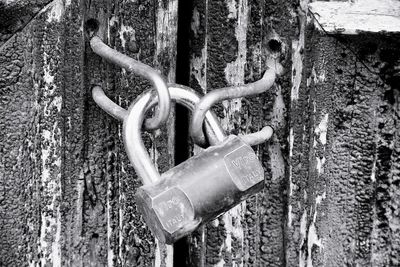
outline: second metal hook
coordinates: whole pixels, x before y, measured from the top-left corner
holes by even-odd
[[[206,139],[203,131],[196,133],[199,135],[194,138],[196,144],[202,147],[208,146],[208,144],[215,145],[221,142],[226,136],[215,114],[210,110],[205,113],[204,131],[207,133],[208,139]],[[107,114],[123,122],[128,114],[128,111],[121,107],[106,96],[103,90],[100,86],[94,86],[92,90],[92,96],[97,105],[99,105]],[[181,103],[193,112],[196,106],[200,101],[200,95],[189,87],[176,84],[169,84],[168,87],[182,89],[181,92],[185,94],[185,97],[182,97]],[[244,142],[252,146],[262,143],[271,138],[273,131],[272,127],[267,126],[259,131],[254,133],[240,136]]]
[[[206,119],[204,125],[204,130],[208,138],[207,140],[202,130],[197,138],[198,142],[196,144],[202,147],[206,147],[210,143],[214,144],[219,142],[225,138],[224,130],[222,129],[216,116],[213,112],[207,112],[205,115]],[[92,90],[92,96],[97,105],[101,107],[106,113],[118,120],[123,121],[126,117],[128,115],[128,111],[117,104],[110,99],[106,96],[103,90],[100,86],[94,86]],[[200,100],[200,95],[189,87],[181,85],[175,84],[169,84],[168,87],[170,91],[171,87],[175,92],[181,92],[182,96],[179,102],[193,112],[196,105]],[[175,90],[175,88],[181,89],[183,90]]]
[[[258,94],[264,92],[270,88],[274,83],[277,75],[282,72],[282,67],[278,62],[274,68],[268,68],[261,79],[255,82],[244,85],[238,86],[227,87],[214,90],[206,94],[196,106],[190,126],[190,133],[195,142],[198,142],[197,137],[199,132],[201,132],[205,113],[211,109],[214,104],[223,100],[227,100],[236,98]],[[264,141],[269,138],[264,138],[262,134],[249,134],[253,137],[246,137],[252,140],[256,137],[261,138],[257,141],[260,143]]]

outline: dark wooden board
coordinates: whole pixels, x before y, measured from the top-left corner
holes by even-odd
[[[278,83],[266,93],[253,97],[226,101],[214,107],[226,131],[234,134],[254,132],[267,125],[272,125],[276,130],[275,137],[269,142],[254,148],[262,161],[265,169],[266,183],[264,190],[207,225],[189,239],[190,245],[190,264],[197,266],[284,266],[285,261],[286,182],[287,126],[287,110],[290,96],[291,40],[295,36],[297,27],[296,12],[291,1],[283,1],[278,5],[272,1],[194,1],[191,30],[191,86],[202,92],[231,85],[237,85],[255,81],[260,79],[268,64],[282,59],[287,70]],[[276,48],[268,42],[275,38],[281,42],[281,47]]]
[[[172,266],[172,248],[156,242],[138,214],[133,197],[135,190],[141,183],[126,157],[121,136],[122,125],[95,105],[91,97],[91,87],[96,84],[101,85],[112,99],[125,107],[139,94],[150,87],[148,83],[106,62],[92,52],[88,43],[84,23],[91,18],[97,19],[101,26],[98,34],[111,46],[162,71],[169,81],[174,81],[175,71],[177,8],[177,1],[143,1],[136,3],[125,1],[54,1],[37,13],[25,27],[15,32],[1,48],[0,54],[1,84],[1,159],[0,236],[0,265],[9,266],[23,265],[88,266]],[[173,164],[174,157],[173,142],[174,130],[172,113],[167,128],[143,136],[159,168],[163,171]]]
[[[299,266],[399,266],[399,184],[398,158],[399,96],[399,40],[396,36],[368,33],[351,36],[329,36],[310,25],[306,30],[302,81],[297,96],[291,99],[294,107],[291,119],[290,131],[291,149],[289,196],[289,216],[293,230],[288,232],[288,247],[292,257],[298,260]]]
[[[329,35],[309,16],[307,26],[307,1],[238,1],[195,0],[188,9],[191,14],[189,43],[190,69],[190,85],[202,94],[216,88],[255,81],[261,77],[266,66],[280,59],[286,71],[273,88],[262,95],[224,102],[213,107],[227,132],[238,134],[252,132],[271,124],[277,131],[270,142],[254,147],[265,169],[266,183],[264,190],[200,229],[186,240],[186,252],[158,243],[144,224],[134,202],[135,189],[141,184],[126,156],[121,137],[122,125],[95,105],[91,97],[92,85],[101,85],[108,96],[124,107],[151,84],[106,62],[92,52],[87,41],[85,21],[96,18],[100,24],[98,35],[112,47],[161,70],[171,83],[175,79],[177,30],[177,1],[57,1],[29,3],[15,1],[0,13],[1,18],[12,5],[21,7],[7,14],[12,20],[1,26],[0,72],[0,265],[89,266],[173,266],[173,257],[185,257],[188,266],[400,266],[399,110],[400,58],[398,35],[369,33],[346,36]],[[167,127],[142,136],[160,171],[164,171],[174,164],[174,117],[172,113]],[[280,40],[280,47],[270,43],[271,39]]]

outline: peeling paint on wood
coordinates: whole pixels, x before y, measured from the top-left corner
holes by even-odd
[[[1,140],[2,151],[8,150],[7,156],[2,158],[2,185],[4,194],[0,212],[2,218],[9,218],[2,222],[1,230],[4,243],[0,246],[8,250],[1,250],[1,265],[25,265],[50,264],[54,266],[61,266],[62,234],[62,166],[63,120],[61,112],[63,99],[63,76],[58,72],[62,68],[63,60],[62,48],[65,42],[62,25],[56,24],[47,24],[46,18],[49,10],[43,10],[41,14],[22,32],[16,34],[6,44],[1,47],[1,65],[2,70],[1,84],[3,108],[1,117],[10,122],[2,121],[2,132],[8,140]],[[18,188],[4,188],[8,180],[14,186],[19,184]],[[18,153],[13,153],[16,144]],[[10,163],[18,165],[11,168]],[[9,90],[16,87],[19,90]],[[9,69],[13,71],[3,71]]]
[[[113,126],[106,135],[111,143],[110,152],[116,155],[107,163],[113,172],[109,179],[109,187],[119,190],[117,195],[113,191],[109,191],[108,212],[111,216],[112,228],[108,231],[112,239],[108,254],[114,257],[113,265],[134,266],[172,266],[173,255],[172,248],[158,243],[144,224],[141,217],[136,208],[134,198],[135,188],[141,185],[140,179],[135,174],[125,154],[121,137],[121,126],[110,117],[109,123]],[[105,9],[109,12],[106,19],[108,27],[104,31],[104,37],[108,37],[110,45],[132,57],[152,66],[160,70],[171,83],[175,78],[175,67],[174,60],[176,53],[177,1],[162,1],[154,2],[148,1],[143,3],[131,2],[124,2],[113,8],[109,6]],[[143,91],[150,88],[149,82],[118,68],[114,66],[100,68],[102,73],[97,70],[93,70],[91,65],[92,83],[100,82],[107,91],[108,95],[115,97],[122,106],[127,108],[134,98]],[[168,129],[156,130],[153,134],[144,134],[143,136],[151,157],[161,172],[169,168],[173,163],[173,132],[174,126],[172,121],[175,116],[171,115]],[[93,147],[101,148],[104,137],[98,134],[104,132],[104,126],[98,125],[99,129],[94,128],[91,132],[96,138],[91,141],[97,144]],[[93,8],[101,7],[100,3],[95,3]],[[108,116],[100,111],[95,111],[101,113],[103,119]],[[152,14],[152,16],[143,16],[143,14]],[[95,158],[98,162],[101,154]],[[102,76],[106,78],[99,80]]]
[[[62,101],[61,82],[56,73],[61,67],[62,61],[61,51],[54,48],[54,44],[60,44],[60,33],[54,34],[54,31],[60,30],[60,27],[53,28],[46,23],[52,22],[47,19],[44,25],[50,27],[44,34],[44,42],[42,43],[43,65],[43,81],[42,86],[38,85],[42,95],[39,106],[44,111],[40,116],[46,124],[38,128],[41,133],[41,158],[42,162],[41,171],[41,180],[40,185],[42,188],[41,198],[47,200],[45,205],[41,207],[41,221],[38,252],[42,255],[39,261],[41,265],[51,264],[54,266],[61,266],[61,218],[60,210],[62,186],[61,182],[62,144],[61,115]],[[63,5],[45,11],[44,17],[54,12],[63,12]]]
[[[238,85],[244,83],[246,56],[247,51],[246,48],[246,40],[248,21],[248,4],[247,0],[240,0],[238,1],[226,2],[229,12],[227,19],[234,19],[237,21],[235,27],[235,37],[238,45],[237,50],[236,60],[227,63],[224,72],[227,85]],[[225,240],[220,252],[220,261],[214,266],[223,266],[232,262],[238,265],[243,264],[244,259],[241,257],[244,246],[244,233],[242,223],[242,218],[244,214],[246,206],[244,202],[243,202],[224,214],[222,219],[224,223]],[[237,115],[241,109],[241,99],[236,99],[231,101],[223,101],[222,105],[224,109],[224,117],[221,121],[222,126],[227,132],[231,132],[234,127],[233,121],[241,125],[241,118]]]
[[[396,0],[357,0],[353,1],[342,1],[344,2],[334,1],[329,2],[321,1],[312,2],[309,6],[310,10],[314,15],[317,27],[322,27],[325,32],[343,34],[357,34],[363,32],[371,32],[376,33],[381,32],[392,33],[396,33],[400,32],[400,2]]]
[[[296,1],[200,0],[194,2],[191,30],[191,85],[200,92],[234,84],[241,84],[259,79],[264,69],[278,59],[268,46],[269,37],[276,36],[284,42],[282,58],[286,72],[271,91],[259,96],[224,102],[213,107],[225,128],[235,134],[254,131],[270,123],[276,131],[272,142],[256,148],[266,172],[266,185],[263,191],[197,231],[188,239],[190,252],[189,265],[194,266],[395,266],[400,265],[399,126],[399,89],[400,44],[394,35],[360,33],[355,36],[327,36],[312,24],[306,25],[308,1]],[[0,182],[0,265],[109,266],[173,266],[173,247],[160,244],[154,239],[137,212],[133,195],[140,183],[128,161],[121,140],[121,125],[98,108],[90,98],[92,84],[100,84],[111,98],[125,107],[143,90],[150,87],[149,83],[104,61],[93,53],[85,42],[83,22],[90,18],[97,18],[102,26],[98,34],[113,47],[158,69],[172,82],[175,76],[177,1],[93,1],[83,3],[56,0],[45,4],[37,2],[39,9],[19,11],[33,19],[28,23],[1,28],[13,31],[2,34],[0,50],[0,119]],[[170,127],[142,135],[152,157],[162,173],[173,164],[173,122]]]
[[[284,218],[283,208],[284,204],[282,189],[285,183],[285,162],[279,141],[284,138],[286,104],[288,91],[278,86],[271,91],[250,99],[237,99],[218,104],[214,107],[225,129],[235,134],[257,130],[266,125],[273,125],[279,134],[273,143],[256,148],[266,168],[267,181],[265,191],[244,202],[203,228],[202,232],[196,233],[189,239],[191,243],[190,263],[195,266],[283,266],[284,233],[282,229]],[[272,21],[274,17],[291,12],[289,3],[280,9],[271,3],[251,1],[196,1],[193,8],[192,35],[191,85],[200,91],[204,91],[229,85],[242,84],[259,79],[266,67],[274,64],[277,55],[271,53],[268,47],[269,36],[279,36],[283,42],[282,47],[287,46],[286,39],[293,28],[283,26],[284,22],[278,26]],[[288,77],[283,78],[286,82]]]
[[[90,18],[100,19],[102,27],[100,34],[105,34],[112,46],[161,70],[170,82],[174,81],[176,46],[177,1],[168,1],[133,3],[117,2],[113,4],[102,1],[83,2],[55,0],[36,13],[30,22],[17,30],[0,49],[0,63],[1,117],[0,124],[1,130],[0,149],[6,157],[1,157],[0,200],[1,233],[0,250],[0,265],[11,266],[17,265],[84,266],[172,266],[173,253],[171,247],[155,244],[154,239],[146,228],[136,210],[133,195],[140,183],[134,173],[125,154],[120,134],[121,125],[98,108],[91,99],[90,91],[93,84],[101,84],[110,96],[125,107],[140,93],[150,85],[135,77],[129,77],[116,67],[104,62],[85,45],[84,21]],[[172,165],[173,125],[167,137],[160,131],[150,138],[145,136],[146,142],[153,152],[158,165],[163,171]],[[150,12],[149,23],[142,23],[142,10]],[[156,27],[163,36],[155,36]],[[155,259],[156,250],[159,256]]]
[[[362,34],[358,36],[338,38],[330,37],[320,33],[312,27],[307,27],[306,37],[302,85],[299,92],[299,97],[295,102],[302,117],[302,123],[293,124],[294,138],[292,152],[292,179],[295,186],[289,198],[292,227],[296,227],[297,218],[300,218],[299,235],[294,234],[289,239],[299,250],[298,263],[303,266],[336,266],[347,265],[396,266],[399,262],[396,244],[397,231],[390,232],[389,221],[396,217],[387,212],[387,207],[397,208],[397,204],[391,204],[390,191],[397,187],[387,179],[396,168],[392,160],[393,148],[397,143],[394,124],[397,119],[398,86],[383,74],[393,67],[381,68],[386,65],[391,66],[398,64],[397,50],[398,40],[389,36],[377,38],[372,35]],[[389,64],[387,54],[392,55]]]

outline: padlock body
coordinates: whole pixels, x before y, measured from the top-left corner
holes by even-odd
[[[264,171],[258,157],[250,146],[245,143],[237,136],[231,135],[223,142],[216,146],[212,146],[163,174],[161,181],[155,184],[143,186],[138,189],[136,196],[138,206],[142,213],[147,224],[159,240],[170,244],[194,231],[201,224],[207,222],[236,205],[246,198],[262,189],[264,184]]]

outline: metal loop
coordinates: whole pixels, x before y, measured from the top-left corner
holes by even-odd
[[[206,147],[210,143],[217,143],[224,139],[225,135],[223,130],[220,125],[218,120],[213,112],[211,111],[206,113],[206,118],[204,126],[205,136],[202,131],[197,139],[201,141],[196,144],[202,147]],[[92,90],[92,96],[97,105],[101,108],[108,114],[116,119],[124,121],[129,112],[114,102],[106,96],[103,90],[100,86],[95,86]],[[168,84],[169,90],[180,92],[179,99],[178,97],[175,101],[184,106],[193,112],[196,105],[200,100],[200,95],[189,87],[181,85],[175,84]],[[205,134],[208,138],[206,140]],[[177,89],[179,89],[185,90],[183,91]]]
[[[274,83],[277,75],[275,68],[268,68],[265,73],[261,79],[255,82],[248,84],[239,86],[227,87],[219,89],[214,90],[206,94],[200,101],[196,106],[192,119],[190,126],[190,133],[195,143],[198,142],[198,133],[202,131],[202,126],[205,114],[216,103],[225,100],[258,94],[262,93],[269,89]],[[249,141],[246,141],[254,144],[259,143],[258,144],[270,138],[269,133],[262,138],[263,134],[270,132],[265,129],[262,129],[259,134],[251,134],[249,137],[243,137]]]
[[[113,63],[125,69],[129,72],[132,72],[150,80],[153,86],[156,90],[160,101],[153,117],[145,121],[145,128],[148,130],[152,130],[160,128],[162,124],[167,121],[171,107],[171,101],[166,82],[158,72],[158,71],[147,65],[131,58],[109,47],[98,37],[95,36],[90,39],[90,45],[94,52],[108,61]]]
[[[226,136],[225,132],[221,126],[219,121],[217,117],[214,112],[210,110],[210,111],[205,114],[205,120],[203,125],[205,130],[199,132],[199,136],[197,136],[197,145],[204,148],[210,145],[222,142]],[[177,95],[176,102],[184,106],[188,109],[193,113],[198,102],[200,103],[201,95],[191,88],[187,86],[176,84],[170,84],[168,85],[170,92],[176,91]]]

